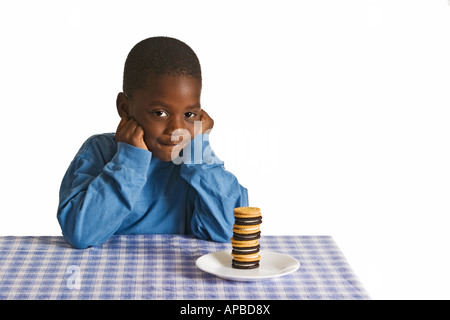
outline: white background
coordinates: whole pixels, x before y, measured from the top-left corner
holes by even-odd
[[[202,64],[204,79],[202,105],[216,121],[210,142],[227,167],[249,191],[250,205],[262,207],[264,217],[263,234],[332,235],[372,298],[379,299],[450,299],[450,239],[449,225],[450,201],[450,6],[447,0],[353,0],[253,1],[5,1],[0,3],[0,70],[1,106],[0,139],[2,153],[0,159],[0,235],[61,235],[56,215],[60,182],[71,160],[83,142],[92,134],[115,131],[119,120],[115,108],[115,97],[121,89],[123,66],[127,53],[135,43],[150,36],[163,35],[179,38],[189,44],[197,53]]]

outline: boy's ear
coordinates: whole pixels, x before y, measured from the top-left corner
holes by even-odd
[[[116,102],[117,111],[120,117],[127,116],[129,115],[129,105],[130,103],[128,97],[122,92],[120,92],[117,97]]]

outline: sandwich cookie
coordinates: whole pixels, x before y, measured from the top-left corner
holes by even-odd
[[[259,254],[258,253],[248,254],[233,254],[232,252],[233,259],[232,263],[232,267],[237,268],[244,269],[248,269],[255,268],[259,267],[260,258],[261,258]]]
[[[259,244],[258,240],[247,241],[243,241],[237,240],[233,238],[231,238],[231,243],[233,248],[240,248],[244,247],[255,246],[259,245]]]
[[[234,209],[234,214],[235,218],[256,218],[261,217],[261,212],[259,208],[255,207],[239,207]]]
[[[260,238],[260,225],[239,225],[235,224],[233,228],[233,235],[234,239],[238,240],[245,241],[255,240]]]
[[[251,218],[253,217],[245,218],[235,218],[235,220],[236,224],[241,225],[255,225],[260,224],[262,223],[262,219],[260,215],[260,217]]]
[[[258,268],[259,266],[259,261],[252,262],[238,261],[234,259],[232,261],[232,268],[241,269],[251,269]]]
[[[238,241],[233,238],[231,240],[233,249],[232,251],[232,255],[236,254],[237,255],[242,255],[258,253],[260,248],[260,246],[257,240],[243,241]]]

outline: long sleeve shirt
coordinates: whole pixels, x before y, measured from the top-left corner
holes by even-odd
[[[162,161],[152,156],[152,152],[120,142],[116,142],[114,132],[92,136],[82,146],[71,163],[62,181],[57,217],[66,241],[76,248],[85,248],[103,243],[115,234],[151,234],[155,233],[192,234],[201,239],[223,242],[230,241],[234,221],[233,208],[248,205],[248,196],[247,189],[241,186],[235,176],[227,170],[211,149],[207,134],[198,134],[183,150],[187,156],[179,165],[176,161]]]

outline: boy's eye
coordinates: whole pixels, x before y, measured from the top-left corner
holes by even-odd
[[[166,117],[168,116],[166,112],[164,111],[158,111],[154,112],[155,115],[159,117]]]
[[[185,115],[187,118],[191,118],[196,116],[196,114],[192,112],[186,112]]]

